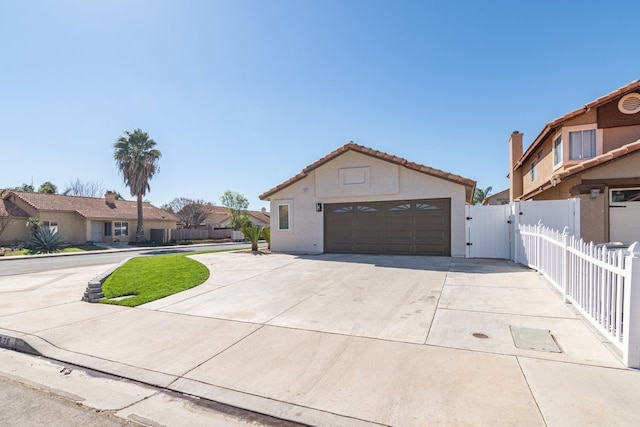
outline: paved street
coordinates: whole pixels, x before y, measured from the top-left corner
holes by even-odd
[[[0,276],[5,276],[44,272],[48,271],[79,267],[112,264],[116,264],[130,257],[140,255],[147,255],[155,253],[164,253],[168,251],[180,251],[189,252],[205,250],[232,249],[249,248],[247,243],[215,243],[209,244],[165,247],[139,248],[124,246],[114,250],[96,251],[76,253],[66,253],[47,255],[4,257],[0,257]]]
[[[6,427],[34,427],[39,426],[60,427],[67,427],[71,425],[81,426],[108,427],[137,426],[137,423],[118,418],[108,413],[99,413],[89,408],[82,407],[72,401],[45,391],[30,387],[18,382],[9,380],[0,376],[0,415],[2,425]]]
[[[205,284],[134,309],[79,302],[87,280],[98,273],[99,267],[85,267],[0,279],[0,334],[24,341],[47,357],[241,408],[312,425],[522,425],[640,425],[639,372],[625,369],[616,354],[537,273],[506,261],[400,256],[333,255],[297,256],[280,254],[220,253],[194,256],[213,272]],[[561,352],[515,345],[512,327],[547,334]],[[139,415],[134,409],[125,418]]]

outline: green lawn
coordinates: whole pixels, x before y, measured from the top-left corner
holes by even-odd
[[[132,259],[119,268],[106,279],[102,287],[105,298],[100,302],[133,307],[171,295],[204,283],[209,278],[209,271],[207,267],[183,254],[172,254],[145,256]],[[131,295],[132,297],[119,300],[112,299]]]

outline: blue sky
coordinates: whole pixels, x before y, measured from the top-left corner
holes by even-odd
[[[181,195],[218,203],[227,188],[246,195],[253,210],[268,205],[257,196],[299,172],[305,166],[350,141],[476,180],[481,187],[493,186],[494,192],[507,187],[507,142],[512,130],[524,131],[527,146],[547,122],[640,77],[637,30],[640,2],[526,1],[400,1],[352,0],[331,1],[57,0],[0,0],[0,188],[51,181],[61,189],[74,178],[96,181],[132,200],[113,162],[113,143],[124,131],[139,128],[149,133],[164,156],[146,199],[159,206]]]

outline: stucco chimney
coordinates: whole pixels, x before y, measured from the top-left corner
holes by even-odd
[[[109,205],[114,205],[116,201],[116,196],[114,193],[108,192],[105,195],[105,203]]]
[[[511,202],[522,195],[523,191],[522,172],[522,167],[516,170],[516,166],[523,154],[523,134],[517,131],[514,131],[509,138],[509,159],[510,165],[509,170],[510,186],[509,197]]]

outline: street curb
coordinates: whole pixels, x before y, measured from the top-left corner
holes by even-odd
[[[43,355],[35,349],[25,341],[23,339],[10,336],[4,334],[0,334],[0,348],[4,348],[10,350],[16,351],[22,353],[39,356]]]

